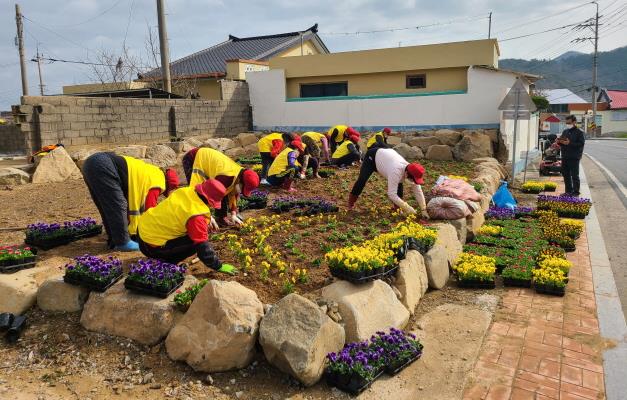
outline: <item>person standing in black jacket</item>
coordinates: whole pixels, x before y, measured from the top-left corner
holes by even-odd
[[[584,133],[577,127],[577,120],[575,115],[570,115],[566,117],[566,128],[556,142],[560,145],[562,160],[562,173],[565,185],[565,195],[579,196],[580,192],[579,164],[582,157],[585,141]]]

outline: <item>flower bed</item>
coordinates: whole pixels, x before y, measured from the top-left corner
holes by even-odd
[[[59,246],[64,245],[83,238],[99,235],[102,231],[102,225],[98,225],[92,218],[83,218],[75,221],[66,221],[61,224],[57,223],[48,224],[46,223],[40,223],[32,224],[27,226],[25,243],[29,245],[37,247],[46,250]]]
[[[329,353],[327,357],[328,363],[326,369],[326,375],[328,384],[342,390],[355,395],[360,393],[370,386],[384,371],[391,375],[395,375],[422,355],[423,346],[413,334],[409,334],[392,327],[389,333],[378,332],[368,341],[349,343],[338,353]]]
[[[270,210],[279,213],[287,212],[297,209],[296,215],[312,215],[322,213],[338,212],[338,207],[331,202],[321,197],[303,198],[299,198],[292,196],[283,196],[275,199],[269,207]]]
[[[269,192],[255,189],[251,192],[249,196],[244,196],[242,195],[238,201],[238,210],[243,211],[249,209],[261,209],[266,208],[268,199]]]
[[[579,235],[583,229],[583,224],[578,228],[573,227],[573,225],[563,224],[555,211],[538,211],[537,214],[543,230],[544,236],[549,243],[555,245],[562,247],[566,251],[574,251],[576,247],[575,242],[572,235],[579,233]]]
[[[87,254],[81,256],[75,257],[73,262],[66,265],[65,270],[64,281],[67,283],[84,287],[94,291],[103,292],[110,287],[122,277],[122,269],[120,260],[113,257],[109,257],[105,259]]]
[[[125,287],[130,290],[139,293],[157,297],[166,298],[182,285],[186,268],[181,265],[176,265],[153,259],[142,259],[131,265],[129,273],[124,283]]]
[[[502,229],[503,228],[499,226],[486,224],[486,225],[481,226],[478,231],[479,235],[497,236],[501,234]]]
[[[556,212],[559,217],[582,219],[587,216],[591,207],[591,203],[590,199],[584,198],[565,196],[559,196],[542,195],[538,196],[537,207],[540,210],[548,210]]]
[[[261,156],[259,155],[254,155],[256,156],[245,157],[241,157],[236,160],[237,163],[245,165],[256,164],[261,164]]]
[[[543,191],[544,191],[545,187],[545,184],[541,182],[533,181],[528,181],[523,184],[521,188],[524,193],[538,194]]]
[[[527,217],[533,215],[534,209],[530,207],[516,207],[512,209],[510,208],[499,207],[491,206],[485,214],[485,217],[491,219],[510,219]]]
[[[36,263],[36,250],[26,246],[26,247],[18,245],[11,245],[7,246],[0,246],[0,272],[5,273],[19,271],[17,270],[33,267]]]
[[[538,264],[538,268],[533,271],[533,284],[536,291],[540,293],[562,296],[564,295],[567,282],[567,277],[564,271],[565,269],[569,270],[572,265],[567,261],[559,258],[547,257]]]
[[[496,261],[495,258],[462,252],[458,258],[453,268],[456,274],[458,286],[470,288],[495,288]]]
[[[193,285],[189,286],[183,291],[177,290],[173,300],[177,307],[183,311],[187,311],[187,310],[192,303],[195,298],[201,290],[209,281],[206,279],[202,279],[197,283]]]

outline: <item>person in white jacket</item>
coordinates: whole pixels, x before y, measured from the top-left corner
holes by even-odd
[[[387,180],[387,193],[388,197],[396,207],[400,208],[404,213],[411,214],[416,213],[416,210],[403,200],[403,183],[406,178],[411,186],[412,192],[420,207],[424,218],[428,218],[425,199],[421,186],[424,182],[423,176],[425,171],[424,167],[418,163],[410,163],[403,158],[400,154],[393,149],[377,147],[375,147],[367,151],[361,167],[359,176],[353,187],[349,196],[348,206],[349,210],[353,209],[368,180],[373,172],[377,172]]]

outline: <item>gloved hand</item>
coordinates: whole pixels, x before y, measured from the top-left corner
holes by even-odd
[[[210,221],[209,226],[209,230],[212,231],[217,231],[219,230],[219,226],[217,222],[213,216],[212,215]]]
[[[231,215],[231,219],[235,225],[239,225],[238,226],[243,224],[243,220],[237,215],[237,212],[232,212]]]
[[[405,203],[400,206],[400,207],[403,213],[406,214],[415,214],[416,212],[416,210],[408,204],[406,203]]]
[[[219,272],[225,273],[231,275],[237,275],[239,271],[238,272],[237,268],[230,264],[222,264],[222,265],[218,271]]]
[[[299,179],[303,179],[303,181],[306,177],[307,176],[303,173],[299,174],[298,177]]]
[[[423,219],[428,220],[430,219],[430,217],[426,210],[422,210],[421,215]]]

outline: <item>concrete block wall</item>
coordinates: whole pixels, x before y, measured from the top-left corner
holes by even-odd
[[[248,129],[251,124],[247,83],[239,81],[221,81],[223,100],[153,99],[142,99],[58,96],[30,96],[22,97],[21,105],[13,107],[19,127],[25,139],[25,145],[28,151],[35,150],[46,144],[62,143],[67,146],[96,145],[115,143],[137,143],[160,142],[193,136],[233,136]]]
[[[26,144],[25,135],[21,131],[19,127],[13,124],[8,124],[6,125],[0,125],[0,155],[18,155],[25,154],[25,148]]]

